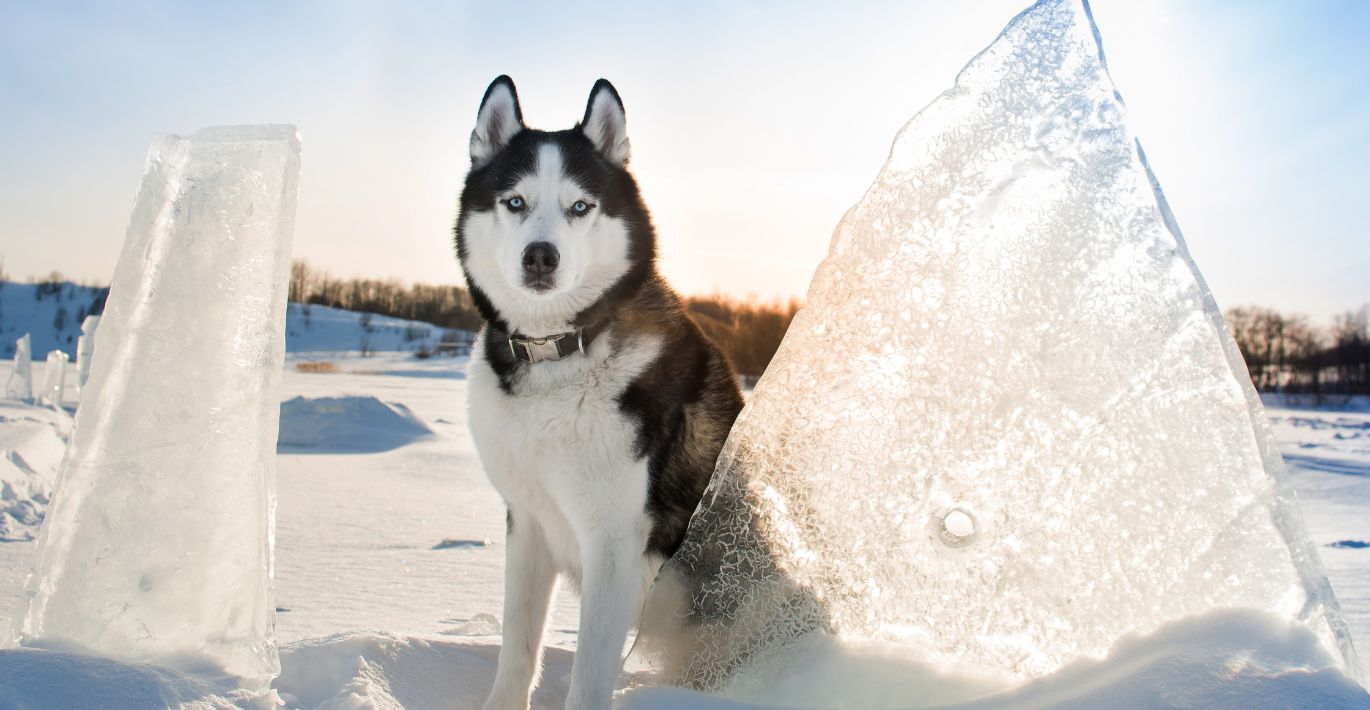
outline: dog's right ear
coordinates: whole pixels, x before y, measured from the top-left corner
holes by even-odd
[[[513,81],[506,75],[501,75],[492,82],[487,89],[480,105],[476,124],[469,142],[472,168],[480,168],[503,149],[514,136],[524,128],[521,110]]]

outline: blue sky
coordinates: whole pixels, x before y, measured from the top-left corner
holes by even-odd
[[[1026,4],[1020,0],[983,0],[973,3],[699,3],[598,5],[466,3],[8,3],[0,37],[0,249],[9,273],[20,278],[54,271],[107,283],[117,255],[151,135],[229,123],[288,122],[300,126],[305,148],[295,255],[334,272],[436,282],[461,279],[449,245],[450,226],[466,162],[466,141],[483,87],[500,72],[515,77],[530,125],[559,129],[576,121],[595,78],[613,80],[626,102],[636,171],[659,227],[663,272],[684,291],[800,296],[838,220],[874,177],[898,128],[951,83],[957,71]],[[1370,3],[1097,0],[1093,5],[1115,80],[1200,267],[1223,306],[1253,303],[1309,314],[1320,321],[1370,300],[1370,46]]]

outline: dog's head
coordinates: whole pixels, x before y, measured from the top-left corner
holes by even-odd
[[[569,324],[584,325],[634,290],[652,273],[655,247],[650,220],[635,182],[625,167],[630,153],[623,105],[614,87],[602,78],[593,86],[582,121],[571,129],[553,132],[526,128],[512,79],[502,75],[489,86],[481,103],[470,141],[471,165],[465,184],[455,231],[457,251],[474,300],[486,319],[508,330],[535,337],[565,330]]]

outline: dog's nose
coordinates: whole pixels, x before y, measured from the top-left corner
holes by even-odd
[[[527,275],[538,277],[547,276],[555,271],[559,262],[559,252],[555,245],[544,241],[530,243],[522,253],[522,266]]]

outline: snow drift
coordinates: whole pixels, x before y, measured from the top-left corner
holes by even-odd
[[[1091,710],[1107,706],[1136,710],[1250,710],[1255,707],[1288,710],[1363,710],[1370,707],[1370,696],[1336,668],[1337,662],[1307,629],[1259,612],[1227,611],[1170,623],[1149,637],[1123,638],[1102,661],[1081,660],[1024,686],[996,694],[994,685],[950,678],[890,648],[846,648],[823,643],[806,645],[790,658],[790,673],[722,698],[674,688],[641,688],[628,692],[621,701],[622,710],[754,710],[767,707],[848,708],[855,710]],[[499,646],[366,634],[341,634],[283,646],[280,653],[282,672],[272,688],[287,708],[330,710],[473,710],[481,707],[495,672]],[[0,649],[0,708],[22,710],[59,707],[177,707],[189,709],[265,706],[275,698],[252,699],[213,679],[138,664],[58,652]],[[549,647],[533,709],[561,709],[567,691],[572,653]]]
[[[61,410],[9,401],[0,401],[0,542],[28,541],[33,539],[46,512],[71,426],[71,417]]]
[[[311,398],[301,396],[282,402],[278,450],[284,453],[377,453],[397,448],[432,435],[433,431],[401,403],[387,403],[371,396],[351,396]]]
[[[1168,623],[1149,636],[1122,638],[1103,660],[1081,659],[1022,686],[997,692],[994,683],[946,675],[898,648],[880,645],[851,647],[812,637],[786,656],[787,667],[765,677],[753,676],[721,697],[682,689],[644,688],[627,693],[621,710],[756,710],[760,708],[790,708],[872,710],[1095,710],[1108,707],[1130,710],[1250,710],[1255,707],[1288,710],[1363,710],[1370,707],[1370,695],[1339,669],[1340,663],[1307,628],[1276,616],[1248,610],[1221,610]]]

